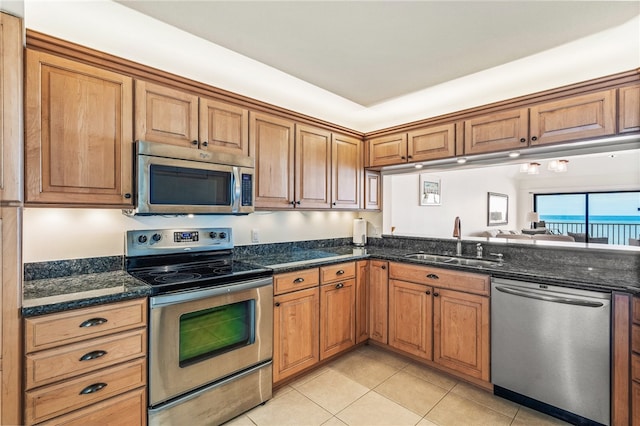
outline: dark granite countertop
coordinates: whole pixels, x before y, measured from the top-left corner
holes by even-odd
[[[23,287],[23,298],[22,317],[29,317],[107,303],[121,301],[135,298],[146,297],[150,294],[151,290],[150,286],[126,273],[124,270],[98,273],[91,273],[46,279],[41,279],[25,281]]]
[[[548,257],[539,258],[528,252],[508,252],[502,265],[494,264],[490,266],[464,266],[407,258],[406,254],[418,251],[413,247],[386,247],[371,245],[360,249],[351,245],[329,247],[289,247],[283,250],[260,251],[252,254],[244,253],[235,259],[257,266],[271,268],[276,273],[283,273],[302,269],[370,258],[408,263],[471,272],[484,273],[497,277],[606,292],[621,291],[640,295],[640,271],[634,262],[618,262],[616,257],[608,257],[600,253],[597,262],[586,260],[579,256],[555,256],[552,262]],[[107,272],[76,274],[62,277],[25,280],[24,287],[22,315],[26,317],[135,298],[149,296],[152,290],[148,285],[134,278],[122,270]],[[436,254],[451,254],[436,250],[431,250]]]

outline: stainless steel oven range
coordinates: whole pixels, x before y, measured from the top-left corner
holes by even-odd
[[[126,268],[129,273],[152,286],[152,295],[150,299],[148,362],[148,420],[150,425],[196,425],[219,424],[271,398],[272,384],[273,285],[271,270],[232,260],[232,230],[228,228],[199,228],[128,231],[126,237]]]

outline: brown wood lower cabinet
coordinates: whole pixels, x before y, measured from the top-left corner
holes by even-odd
[[[273,379],[275,383],[315,365],[319,360],[319,288],[315,287],[285,294],[274,296],[274,324]]]
[[[320,303],[321,309],[320,316],[321,320],[320,327],[320,358],[325,359],[353,346],[356,342],[355,329],[356,285],[355,279],[352,278],[344,281],[322,285],[320,289]]]
[[[371,260],[369,268],[369,336],[372,340],[385,344],[388,342],[388,261]]]
[[[389,345],[396,348],[428,360],[432,360],[432,323],[433,305],[432,288],[424,285],[395,280],[389,280]]]
[[[434,350],[433,361],[454,370],[485,381],[489,381],[489,366],[490,362],[489,339],[489,301],[487,297],[456,291],[440,289],[434,289],[434,310]]]
[[[486,382],[490,380],[489,301],[489,276],[418,265],[390,262],[389,267],[389,318],[389,345],[397,349],[433,362],[447,369]]]
[[[29,425],[44,422],[48,424],[97,424],[102,423],[136,425],[146,425],[146,358],[147,346],[146,323],[147,303],[145,298],[116,303],[29,318],[25,318],[25,371],[24,422]],[[80,326],[91,323],[90,327]]]

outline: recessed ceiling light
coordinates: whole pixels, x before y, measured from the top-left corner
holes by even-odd
[[[416,169],[420,169],[424,166],[421,164],[415,164],[414,168],[415,167]]]
[[[457,163],[459,164],[463,164],[467,162],[467,159],[465,158],[459,158],[458,160],[457,158]]]
[[[520,152],[511,152],[508,154],[510,158],[516,158],[520,156]]]

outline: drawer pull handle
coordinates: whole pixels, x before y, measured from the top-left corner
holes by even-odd
[[[90,385],[83,389],[80,393],[80,395],[86,395],[94,393],[99,391],[106,387],[108,385],[105,383],[96,383],[91,385]]]
[[[108,320],[104,318],[92,318],[82,322],[79,326],[80,328],[84,328],[88,327],[97,326],[105,323],[109,321]]]
[[[435,274],[431,273],[426,276],[426,277],[430,279],[439,279],[439,276]]]
[[[346,272],[343,270],[338,270],[336,273],[336,275],[342,275]]]
[[[102,357],[107,354],[107,352],[102,350],[96,350],[98,351],[93,351],[86,354],[82,356],[79,360],[80,361],[86,361],[96,359]]]
[[[293,280],[293,283],[296,284],[301,283],[305,281],[304,278],[300,278],[302,277],[298,278],[297,278]]]
[[[342,283],[338,283],[335,287],[336,289],[340,289],[344,287],[344,284]]]

